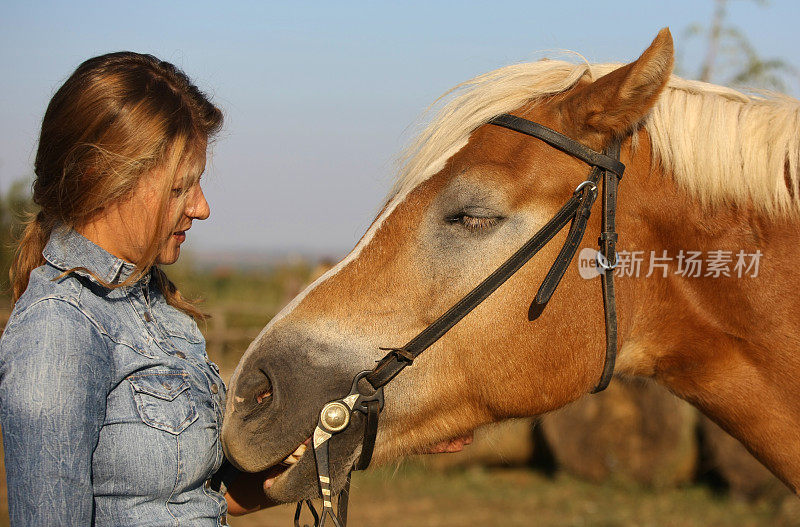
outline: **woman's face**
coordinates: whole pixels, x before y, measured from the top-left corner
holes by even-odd
[[[159,250],[155,263],[165,265],[174,263],[180,255],[180,249],[194,220],[203,220],[209,217],[210,209],[202,191],[199,178],[190,178],[196,182],[186,188],[184,173],[176,177],[156,169],[141,179],[138,185],[127,199],[106,208],[103,213],[78,230],[85,236],[110,253],[129,262],[140,262],[153,240],[154,233],[159,239]],[[165,214],[160,215],[165,185],[170,186]],[[200,165],[204,167],[205,159],[204,155]],[[164,180],[168,177],[172,179],[168,182]],[[159,215],[164,219],[159,222]]]
[[[191,187],[185,188],[177,184],[171,189],[167,213],[165,217],[165,224],[162,228],[162,239],[164,243],[159,252],[156,260],[157,264],[169,265],[176,262],[180,254],[180,246],[185,241],[188,231],[191,227],[194,220],[206,220],[210,214],[210,207],[206,200],[198,178]]]

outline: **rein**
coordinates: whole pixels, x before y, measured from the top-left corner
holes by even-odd
[[[335,527],[345,527],[351,471],[366,469],[370,464],[377,434],[378,419],[384,405],[383,387],[512,276],[570,222],[570,227],[564,244],[542,283],[529,309],[529,320],[536,320],[551,298],[573,258],[583,237],[601,181],[603,186],[601,235],[598,240],[600,247],[596,262],[602,270],[602,285],[606,332],[606,346],[603,373],[591,393],[603,391],[611,381],[617,353],[617,322],[613,270],[617,265],[615,220],[618,184],[626,167],[619,161],[621,143],[617,140],[601,154],[568,137],[540,124],[509,114],[501,114],[487,123],[534,137],[590,165],[592,170],[557,213],[518,250],[478,285],[430,325],[400,348],[379,348],[388,352],[373,369],[360,372],[355,376],[348,396],[327,403],[322,409],[312,438],[320,496],[323,501],[322,513],[318,514],[309,499],[298,503],[294,521],[296,527],[300,527],[300,516],[304,504],[308,507],[314,519],[314,527],[323,527],[329,516]],[[361,455],[348,474],[346,483],[338,498],[338,511],[334,513],[332,501],[329,454],[329,441],[332,436],[347,429],[355,412],[363,413],[365,422]]]

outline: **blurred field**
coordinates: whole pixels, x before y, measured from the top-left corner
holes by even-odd
[[[480,467],[442,472],[427,470],[420,466],[407,464],[400,468],[383,468],[354,476],[349,520],[353,526],[418,527],[534,526],[538,527],[621,526],[654,527],[752,527],[761,526],[784,527],[800,525],[800,513],[795,497],[783,503],[748,503],[717,495],[706,487],[696,486],[656,491],[617,483],[594,485],[564,474],[549,478],[529,468],[503,468],[485,469]],[[295,508],[286,506],[231,520],[232,527],[290,526]]]
[[[696,444],[695,435],[700,428],[693,410],[679,402],[664,399],[647,387],[621,386],[609,391],[607,399],[588,399],[532,428],[532,421],[520,421],[478,434],[475,444],[461,454],[424,457],[354,475],[350,515],[352,525],[383,526],[590,526],[800,526],[800,501],[791,496],[750,458],[745,471],[738,468],[743,460],[737,442],[727,446],[723,457],[706,455],[707,444]],[[229,268],[199,270],[187,265],[169,270],[186,296],[204,298],[203,309],[213,316],[201,329],[207,337],[209,356],[220,365],[226,382],[248,343],[278,310],[323,270],[325,266],[298,260],[264,269],[240,270]],[[295,507],[284,506],[240,518],[229,518],[233,527],[291,526]],[[732,495],[722,470],[708,467],[708,459],[733,459],[733,475],[745,482],[757,482]],[[0,527],[8,524],[4,473],[0,490]],[[605,430],[598,428],[597,414],[611,418]],[[4,320],[4,307],[0,303],[0,328]],[[711,435],[715,447],[724,439]],[[674,442],[682,445],[678,451],[669,450]],[[675,432],[666,437],[667,425]],[[658,414],[657,423],[647,418]]]

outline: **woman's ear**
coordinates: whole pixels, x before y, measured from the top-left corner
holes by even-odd
[[[653,106],[669,80],[673,68],[674,56],[672,36],[668,28],[664,28],[658,34],[652,43],[636,61],[619,68],[591,83],[577,88],[561,102],[560,109],[566,133],[572,137],[599,151],[609,144],[614,137],[624,135],[643,119]]]

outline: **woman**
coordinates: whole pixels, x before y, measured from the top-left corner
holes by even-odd
[[[175,263],[192,222],[209,218],[209,208],[200,186],[208,142],[221,127],[222,114],[180,69],[149,55],[121,52],[95,57],[81,64],[53,97],[44,116],[35,164],[34,202],[42,209],[26,228],[11,271],[14,308],[0,342],[0,408],[12,525],[224,525],[229,504],[232,512],[258,509],[262,475],[239,478],[226,493],[213,476],[224,462],[219,437],[226,392],[216,366],[206,356],[204,340],[194,321],[203,315],[176,290],[159,266]]]

